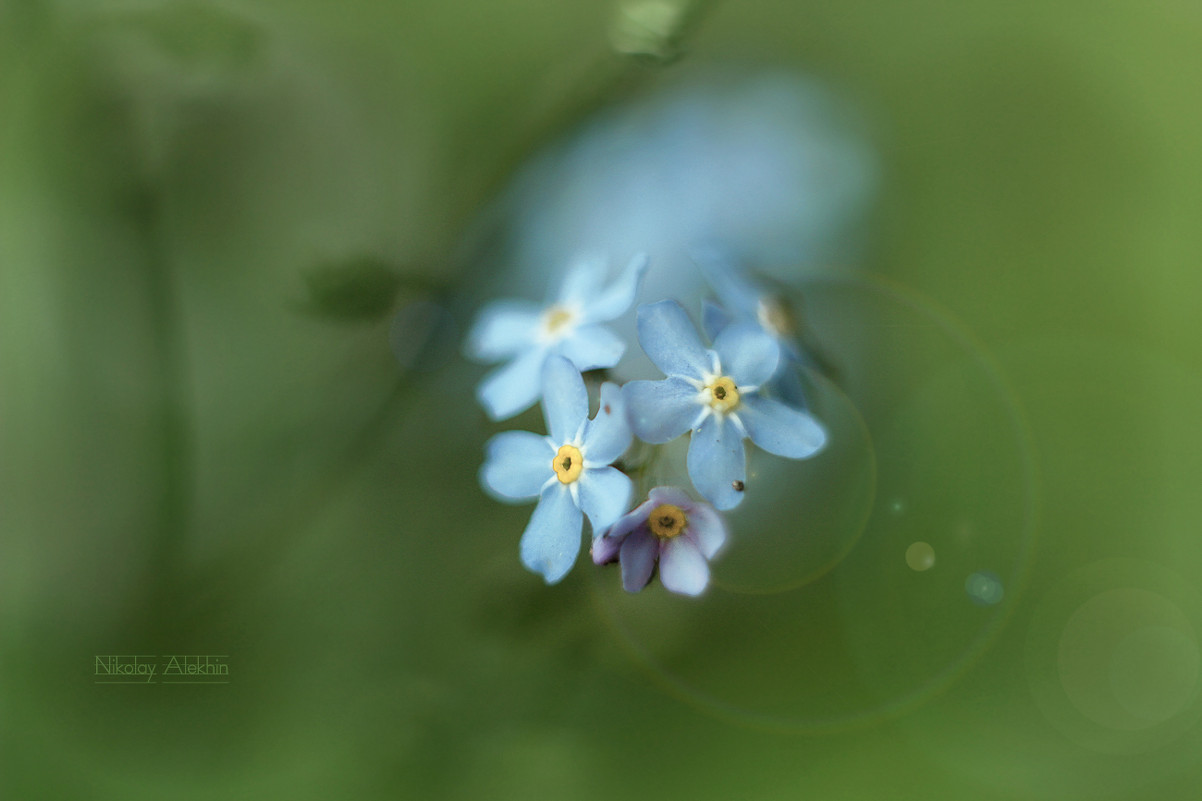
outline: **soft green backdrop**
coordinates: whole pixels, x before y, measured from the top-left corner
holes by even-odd
[[[716,2],[696,23],[681,61],[666,67],[626,63],[607,52],[610,2],[115,3],[2,0],[0,19],[0,794],[6,799],[530,798],[1189,799],[1197,797],[1202,480],[1202,147],[1202,7],[1187,2]],[[796,67],[828,80],[869,108],[886,170],[866,281],[835,272],[805,293],[814,335],[844,364],[841,387],[820,385],[820,405],[854,449],[812,469],[810,518],[844,537],[812,575],[785,558],[730,562],[724,585],[691,606],[656,591],[624,597],[613,574],[583,564],[552,589],[520,568],[515,545],[529,509],[494,505],[475,484],[481,443],[492,432],[469,395],[480,374],[444,343],[468,317],[456,249],[473,214],[537,145],[604,100],[702,65],[730,63]],[[94,654],[229,653],[232,681],[220,687],[93,685]],[[931,542],[937,562],[923,573],[905,565],[913,541]],[[1005,589],[999,604],[972,603],[983,579]]]

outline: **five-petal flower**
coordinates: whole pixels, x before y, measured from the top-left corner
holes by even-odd
[[[810,457],[825,445],[826,434],[818,422],[807,413],[760,395],[760,387],[774,375],[780,358],[780,347],[756,324],[734,322],[721,330],[710,349],[704,347],[684,309],[675,301],[667,300],[639,307],[637,317],[639,341],[649,358],[667,377],[660,381],[631,381],[623,389],[633,433],[649,443],[664,443],[692,430],[687,460],[688,474],[697,490],[719,510],[731,509],[741,502],[746,479],[744,437],[770,453],[791,458]]]
[[[587,515],[595,532],[609,527],[627,510],[633,486],[629,478],[610,464],[626,451],[632,439],[625,413],[621,391],[614,383],[603,383],[600,392],[600,408],[593,419],[588,419],[589,397],[579,370],[563,356],[549,355],[542,370],[543,410],[549,437],[521,431],[507,431],[493,437],[486,445],[486,460],[480,472],[483,485],[504,500],[523,500],[538,497],[539,501],[520,542],[521,561],[527,568],[542,575],[548,584],[559,582],[573,566],[580,550],[583,515]]]
[[[602,323],[614,320],[626,312],[634,302],[647,262],[646,255],[640,254],[633,258],[622,273],[608,285],[603,285],[606,269],[604,260],[589,258],[578,261],[568,273],[556,297],[542,307],[528,301],[496,300],[483,309],[468,335],[465,348],[468,355],[482,362],[508,361],[505,365],[488,374],[477,389],[477,398],[493,420],[507,419],[524,410],[537,401],[542,393],[542,368],[550,355],[564,356],[580,371],[611,367],[617,364],[625,350],[625,342]]]
[[[705,590],[709,580],[708,560],[712,559],[725,542],[727,532],[724,520],[707,504],[694,501],[680,489],[658,486],[650,491],[648,500],[621,518],[601,536],[594,539],[591,553],[594,563],[601,565],[620,559],[623,586],[629,592],[638,592],[649,582],[654,566],[658,561],[661,580],[665,588],[672,592],[696,596]]]

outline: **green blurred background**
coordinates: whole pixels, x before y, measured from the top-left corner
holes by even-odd
[[[110,3],[3,0],[0,12],[0,788],[3,799],[502,798],[1192,799],[1198,796],[1202,447],[1202,271],[1202,10],[1195,2],[717,2],[693,18],[680,60],[665,64],[611,53],[611,2]],[[551,589],[519,566],[516,544],[530,509],[492,503],[475,482],[488,424],[470,396],[483,370],[460,360],[455,340],[473,310],[462,242],[477,214],[524,159],[596,108],[695,70],[728,63],[800,70],[829,82],[868,110],[884,173],[864,274],[817,272],[802,287],[810,334],[840,369],[811,386],[841,448],[787,471],[777,501],[733,518],[744,539],[715,568],[716,587],[700,602],[620,591],[616,574],[582,563]],[[229,685],[96,686],[92,659],[109,653],[229,653]]]

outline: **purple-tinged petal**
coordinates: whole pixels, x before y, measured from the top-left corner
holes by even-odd
[[[522,431],[507,431],[492,437],[485,445],[486,460],[480,471],[480,478],[484,486],[503,499],[524,499],[538,497],[543,486],[554,473],[552,463],[555,454],[545,437]]]
[[[727,310],[720,305],[707,299],[703,302],[702,317],[703,329],[711,341],[715,340],[720,332],[731,324],[733,318]]]
[[[780,357],[780,349],[775,340],[757,325],[748,323],[738,323],[727,326],[714,341],[714,349],[718,354],[724,372],[739,386],[759,387],[768,381],[776,371]]]
[[[580,550],[583,521],[582,513],[573,500],[567,486],[555,481],[544,490],[520,542],[521,561],[529,569],[542,575],[548,584],[554,584],[562,579],[572,567]]]
[[[618,538],[606,536],[597,536],[593,540],[590,550],[590,555],[595,565],[606,565],[618,560],[620,550],[624,537]]]
[[[602,531],[613,525],[628,508],[632,491],[632,482],[625,474],[613,467],[608,466],[599,468],[586,468],[577,480],[580,507],[588,517],[595,531]]]
[[[826,443],[826,433],[820,424],[809,414],[787,406],[777,401],[756,396],[746,398],[738,412],[738,416],[753,443],[770,453],[791,458],[805,458],[817,453]]]
[[[629,592],[638,592],[649,582],[660,548],[659,540],[645,528],[638,528],[625,538],[620,549],[620,554],[623,588]]]
[[[625,342],[616,334],[602,325],[594,324],[581,326],[555,345],[555,351],[567,358],[581,371],[612,367],[618,363],[626,348]]]
[[[707,560],[712,559],[725,543],[727,536],[727,528],[723,519],[709,504],[696,504],[687,511],[687,528],[685,533],[697,546],[700,552]]]
[[[646,522],[654,505],[650,501],[646,501],[620,518],[604,535],[609,538],[621,539]]]
[[[675,487],[654,487],[648,495],[651,507],[667,504],[674,505],[687,510],[697,503],[684,491]]]
[[[665,543],[660,556],[660,579],[666,590],[695,597],[704,591],[709,581],[709,567],[697,545],[686,537],[675,537]]]
[[[539,346],[526,351],[509,363],[489,373],[477,388],[477,399],[492,420],[501,420],[509,418],[530,407],[542,395],[542,370],[547,351]]]
[[[698,400],[699,390],[687,381],[678,377],[657,381],[640,380],[628,382],[623,388],[629,422],[635,435],[647,442],[655,444],[664,443],[676,438],[690,429],[696,421],[703,408]]]
[[[598,466],[610,464],[626,451],[632,440],[632,434],[626,414],[625,402],[620,386],[611,382],[604,382],[600,389],[600,405],[596,416],[586,424],[582,447],[583,455],[589,465]]]
[[[745,453],[741,435],[729,416],[720,422],[715,415],[705,420],[699,430],[692,434],[687,460],[688,474],[696,489],[719,510],[728,510],[741,503],[744,493],[736,488],[736,481],[740,487],[746,479]]]
[[[586,322],[603,322],[613,320],[624,314],[634,303],[642,277],[645,273],[648,261],[646,254],[640,254],[634,256],[620,275],[607,287],[594,297],[583,299],[583,317]]]
[[[552,440],[562,444],[574,440],[588,414],[588,395],[580,371],[563,356],[549,355],[542,371],[542,403],[547,430]]]
[[[695,328],[682,306],[674,300],[664,300],[656,303],[640,306],[637,313],[637,325],[640,344],[653,363],[667,376],[679,375],[698,379],[709,370],[710,362],[707,350],[700,341]]]
[[[535,341],[540,321],[541,309],[536,305],[527,301],[501,300],[490,303],[482,309],[467,336],[465,350],[469,358],[486,362],[493,362],[506,359],[531,346]]]

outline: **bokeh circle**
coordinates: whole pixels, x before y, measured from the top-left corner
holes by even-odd
[[[1107,558],[1068,574],[1039,604],[1028,635],[1026,653],[1027,678],[1033,696],[1045,718],[1072,741],[1093,751],[1119,755],[1142,754],[1171,745],[1195,728],[1202,714],[1202,598],[1188,582],[1163,565],[1147,560]]]
[[[866,725],[911,708],[945,687],[983,652],[1009,615],[1029,568],[1035,519],[1034,462],[1025,423],[1014,395],[984,350],[945,312],[913,292],[862,273],[832,273],[809,277],[789,299],[803,315],[805,339],[827,374],[812,371],[805,377],[811,407],[831,432],[827,452],[799,463],[757,453],[749,461],[749,496],[728,518],[732,533],[726,549],[712,564],[713,585],[700,599],[674,596],[655,583],[637,595],[624,593],[614,570],[592,571],[593,596],[600,614],[642,668],[667,690],[719,716],[749,725],[788,730],[821,731]]]

